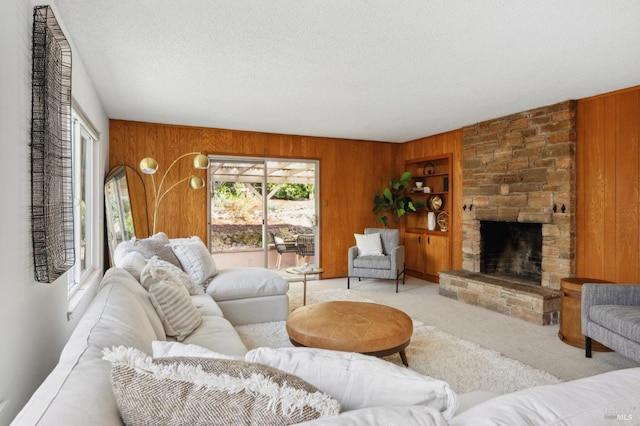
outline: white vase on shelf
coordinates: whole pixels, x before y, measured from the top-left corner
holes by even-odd
[[[427,216],[427,224],[428,230],[435,230],[436,224],[436,216],[434,212],[429,212]]]

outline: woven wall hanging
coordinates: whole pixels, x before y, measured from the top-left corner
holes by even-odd
[[[32,231],[35,277],[38,282],[50,283],[72,267],[75,259],[74,242],[73,193],[71,131],[71,49],[50,7],[46,6],[34,7],[32,55],[32,112],[31,135],[32,225]]]

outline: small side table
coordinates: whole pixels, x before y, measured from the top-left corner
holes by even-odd
[[[324,272],[324,269],[315,267],[306,269],[299,267],[290,267],[286,269],[287,273],[299,275],[303,275],[303,306],[306,305],[306,297],[307,279],[307,275],[318,275]]]
[[[563,342],[576,347],[585,349],[585,337],[581,332],[581,295],[582,285],[586,283],[610,283],[610,282],[598,279],[574,277],[570,277],[561,279],[561,299],[560,324],[558,336]],[[606,352],[612,350],[593,340],[592,345],[592,351]]]

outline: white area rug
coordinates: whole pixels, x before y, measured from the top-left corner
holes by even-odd
[[[484,390],[503,394],[534,386],[559,383],[560,380],[548,373],[535,369],[520,362],[506,357],[495,351],[484,348],[476,344],[456,337],[442,331],[433,326],[426,325],[414,320],[414,333],[406,352],[410,368],[423,374],[446,381],[456,392],[461,393],[477,390]],[[264,346],[274,348],[292,346],[286,333],[284,321],[235,327],[248,349]],[[307,303],[315,303],[332,300],[370,301],[345,290],[310,291],[307,296]],[[398,365],[402,365],[398,353],[384,358]],[[295,294],[291,300],[292,310],[302,303]]]

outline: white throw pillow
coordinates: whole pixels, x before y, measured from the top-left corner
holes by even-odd
[[[358,256],[381,256],[383,255],[381,238],[380,233],[373,233],[369,234],[354,234],[358,251]]]
[[[165,279],[158,282],[152,283],[148,290],[149,298],[162,322],[167,336],[175,337],[178,341],[182,341],[198,327],[202,322],[202,318],[200,313],[192,303],[191,298],[184,286],[174,280]]]
[[[205,245],[199,237],[195,236],[185,240],[178,240],[170,242],[170,246],[185,271],[193,282],[204,287],[208,284],[211,279],[217,274],[217,269],[213,257]]]
[[[155,256],[148,260],[148,261],[140,274],[140,282],[144,288],[148,290],[152,283],[167,279],[171,279],[183,285],[190,295],[204,295],[204,289],[192,281],[185,271],[170,263],[162,260]]]
[[[147,261],[141,253],[137,251],[130,251],[123,256],[125,257],[120,256],[116,258],[114,255],[114,266],[122,268],[126,270],[139,281],[141,273],[147,264]]]
[[[236,357],[215,352],[201,346],[193,344],[186,344],[178,342],[168,341],[152,341],[152,351],[154,359],[161,358],[184,357],[212,358],[215,359],[226,359],[230,360],[235,359],[243,360],[243,357]]]
[[[338,400],[343,409],[350,410],[379,406],[423,405],[436,409],[447,419],[452,418],[457,408],[457,396],[446,382],[426,376],[409,369],[396,365],[375,357],[356,353],[301,347],[276,349],[261,347],[248,352],[245,357],[246,361],[256,362],[276,368],[297,376]]]

